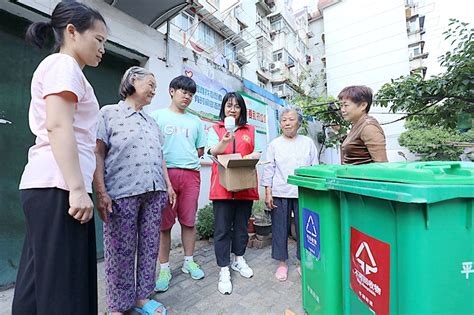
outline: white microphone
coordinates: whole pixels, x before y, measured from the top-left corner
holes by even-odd
[[[229,132],[233,132],[235,127],[235,118],[230,116],[226,117],[225,116],[224,122],[224,126],[228,133]]]

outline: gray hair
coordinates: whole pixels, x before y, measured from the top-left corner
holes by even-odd
[[[287,108],[284,108],[280,113],[279,117],[279,121],[280,123],[283,116],[285,113],[294,112],[297,114],[298,122],[299,126],[303,125],[302,124],[303,118],[302,110],[298,107],[291,107]]]
[[[126,71],[122,78],[119,88],[119,93],[123,101],[129,96],[135,93],[135,88],[133,84],[135,79],[143,79],[147,76],[151,75],[154,76],[154,74],[148,70],[137,66],[133,66]]]

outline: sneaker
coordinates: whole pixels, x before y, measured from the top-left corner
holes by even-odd
[[[168,290],[169,288],[169,284],[172,277],[172,275],[170,269],[165,269],[167,270],[160,270],[159,276],[154,289],[155,292],[164,292]]]
[[[254,274],[253,275],[253,270],[248,266],[244,258],[243,257],[237,261],[235,261],[231,264],[231,268],[234,270],[239,272],[241,276],[245,277],[246,278],[251,278]]]
[[[182,269],[182,272],[189,274],[191,274],[191,277],[196,280],[200,280],[200,279],[204,278],[205,275],[203,271],[198,264],[193,261],[189,261],[191,262],[184,262]]]
[[[230,273],[229,268],[221,269],[221,270],[219,274],[218,291],[222,294],[226,295],[230,295],[232,292],[232,286],[231,277]]]

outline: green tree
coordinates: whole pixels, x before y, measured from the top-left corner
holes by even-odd
[[[300,77],[299,82],[299,86],[309,86],[309,89],[304,93],[299,93],[292,98],[291,102],[302,109],[304,116],[313,118],[323,124],[323,130],[317,135],[317,141],[325,148],[333,147],[341,142],[346,133],[347,135],[349,124],[341,117],[337,100],[331,96],[328,97],[320,95],[317,89],[320,79],[317,75],[310,73]],[[337,132],[332,132],[327,136],[326,129],[333,128],[337,129]],[[303,127],[306,128],[308,123],[306,119],[303,122]]]
[[[463,153],[464,148],[460,146],[456,146],[456,144],[474,142],[474,130],[465,133],[461,133],[457,130],[453,129],[429,126],[417,120],[412,120],[406,123],[407,131],[401,134],[399,140],[399,144],[407,148],[412,152],[418,154],[422,160],[459,160],[459,156]]]
[[[400,144],[407,147],[411,152],[419,154],[423,160],[457,159],[463,148],[453,148],[453,142],[472,141],[472,137],[461,134],[460,120],[464,121],[463,128],[468,129],[472,127],[472,118],[474,111],[474,29],[469,27],[469,23],[464,23],[457,20],[450,20],[449,28],[445,33],[445,39],[450,41],[452,49],[439,58],[440,63],[445,69],[444,73],[425,79],[418,73],[392,80],[381,88],[376,95],[376,103],[381,106],[390,108],[391,113],[403,112],[407,113],[402,119],[406,119],[406,126],[408,130],[402,133],[399,140]]]

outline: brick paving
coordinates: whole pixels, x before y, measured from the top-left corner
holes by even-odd
[[[297,314],[304,314],[302,306],[301,279],[295,268],[295,258],[290,259],[288,280],[284,282],[277,281],[273,274],[276,268],[277,263],[271,259],[271,245],[260,249],[248,248],[245,257],[249,265],[254,271],[254,277],[250,279],[244,278],[232,270],[233,291],[231,295],[222,295],[217,290],[218,272],[212,244],[208,241],[200,241],[196,243],[195,261],[199,263],[207,275],[203,280],[193,280],[189,275],[182,273],[181,268],[183,257],[183,251],[180,246],[171,251],[170,260],[173,277],[170,288],[167,292],[157,294],[153,297],[166,305],[169,314],[254,314],[258,315],[269,314],[284,314],[287,309]],[[98,264],[99,306],[99,314],[103,314],[106,310],[105,301],[105,287],[103,262]],[[11,302],[13,294],[13,289],[0,292],[0,315],[11,315]],[[289,249],[291,253],[295,253],[295,241],[289,240]],[[134,315],[138,313],[129,312]]]

